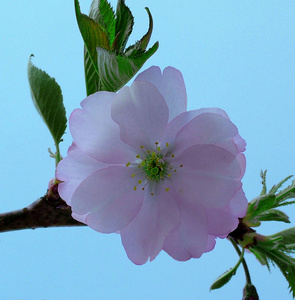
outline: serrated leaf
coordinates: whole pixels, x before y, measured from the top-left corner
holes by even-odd
[[[105,0],[93,0],[90,8],[89,17],[91,18],[99,24],[105,29],[109,40],[109,44],[111,45],[115,37],[115,23],[116,25],[115,14],[109,2]]]
[[[220,288],[230,281],[232,277],[236,274],[236,272],[244,257],[244,247],[237,263],[234,267],[229,270],[225,272],[216,279],[212,285],[211,284],[210,290],[218,289]]]
[[[269,209],[271,210],[265,211],[265,212],[260,214],[257,218],[260,221],[281,221],[286,223],[290,223],[289,217],[283,212],[279,210],[273,209]]]
[[[104,90],[109,91],[116,91],[120,89],[124,85],[135,75],[149,57],[154,54],[158,47],[158,43],[155,43],[148,51],[139,56],[135,58],[130,58],[112,53],[104,49],[98,48],[98,68],[101,80],[102,85]]]
[[[47,126],[54,140],[56,146],[58,146],[65,131],[67,122],[65,109],[63,103],[63,99],[61,89],[57,83],[54,78],[50,77],[47,73],[36,67],[32,64],[31,59],[32,55],[29,60],[28,65],[28,77],[32,99],[35,106],[38,112],[43,120]]]
[[[266,176],[267,170],[263,171],[261,169],[260,175],[262,179],[262,183],[263,187],[260,195],[265,195],[267,193],[266,180]]]
[[[274,264],[277,265],[289,284],[290,291],[292,292],[293,297],[295,297],[295,260],[291,257],[288,255],[284,253],[282,249],[275,249],[272,247],[270,248],[262,242],[258,242],[255,246],[258,251],[263,253],[267,258],[269,260]]]
[[[127,48],[125,52],[125,55],[129,57],[136,56],[138,53],[138,51],[142,51],[146,49],[150,39],[153,29],[153,21],[152,16],[148,8],[147,7],[145,8],[148,14],[149,20],[149,28],[147,32],[142,38],[142,39],[133,45]]]
[[[279,242],[285,245],[285,246],[295,244],[295,227],[293,227],[288,229],[277,233],[270,236],[268,237],[273,238],[282,237],[282,238]]]
[[[269,192],[270,193],[275,194],[280,188],[284,183],[292,177],[294,176],[291,175],[287,177],[281,181],[276,185],[273,186]]]
[[[92,19],[86,15],[81,13],[79,4],[78,0],[75,0],[75,8],[76,16],[78,24],[84,43],[93,65],[94,68],[97,72],[97,55],[96,48],[99,47],[106,49],[110,48],[109,40],[108,39],[106,30],[100,25]]]
[[[285,206],[293,204],[295,204],[295,201],[287,201],[289,202],[284,202],[280,203],[277,205],[275,206],[278,207]],[[291,198],[295,198],[295,194],[293,195],[292,196]]]
[[[93,94],[98,91],[102,91],[103,90],[97,68],[95,68],[88,52],[86,48],[84,46],[84,59],[85,79],[87,96]]]
[[[90,11],[89,17],[81,13],[78,0],[75,0],[75,7],[78,24],[85,44],[84,53],[84,61],[85,77],[87,96],[96,92],[104,90],[115,92],[125,84],[137,73],[144,63],[158,48],[158,43],[156,43],[147,51],[145,51],[151,35],[153,26],[152,18],[148,8],[147,10],[150,20],[150,24],[147,34],[136,44],[138,48],[133,54],[132,57],[128,57],[124,51],[128,38],[131,33],[134,22],[133,16],[123,0],[118,0],[117,10],[115,15],[109,3],[105,0],[93,0]]]
[[[261,196],[260,196],[253,201],[249,207],[249,209],[253,216],[255,216],[273,207],[273,206],[276,202],[276,198],[275,195],[271,194],[266,194]]]
[[[129,37],[132,31],[134,23],[134,18],[129,8],[125,5],[125,1],[123,0],[118,0],[117,8],[116,13],[116,19],[115,34],[117,38],[116,39],[116,48],[120,54],[123,53],[123,52],[125,48]],[[114,46],[111,48],[114,49]]]
[[[291,184],[283,190],[281,191],[276,195],[277,199],[277,206],[278,206],[289,205],[285,203],[283,203],[287,200],[293,198],[295,198],[295,181],[293,180]],[[294,202],[292,201],[288,202],[291,204]]]
[[[269,268],[266,256],[262,253],[258,251],[257,250],[255,247],[251,247],[250,246],[249,251],[251,251],[262,265],[267,265]]]
[[[211,284],[210,290],[218,289],[220,288],[230,281],[232,277],[236,274],[236,270],[232,268],[231,269],[225,272],[216,279],[212,285]]]

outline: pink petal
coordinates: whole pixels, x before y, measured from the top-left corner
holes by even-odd
[[[239,135],[238,135],[234,137],[234,143],[237,145],[239,153],[240,152],[244,152],[246,149],[246,143],[244,139]]]
[[[244,154],[242,153],[238,153],[236,158],[237,158],[238,161],[240,165],[241,171],[240,178],[241,180],[244,175],[246,168],[246,159]]]
[[[155,66],[153,66],[148,69],[140,74],[136,77],[135,81],[144,81],[149,82],[156,86],[159,91],[163,96],[168,106],[169,110],[169,121],[176,117],[179,114],[187,110],[187,99],[186,90],[184,82],[183,77],[180,71],[172,67],[165,68],[162,75],[160,68]]]
[[[230,208],[233,214],[238,217],[242,219],[245,215],[247,211],[248,206],[248,202],[244,192],[242,188],[237,191],[232,199],[231,198],[230,204]]]
[[[213,250],[216,244],[216,240],[214,236],[210,235],[208,235],[208,240],[206,248],[204,252],[204,253],[209,252]]]
[[[238,217],[235,215],[233,215],[228,205],[227,207],[221,208],[216,208],[218,209],[211,207],[206,209],[206,213],[208,217],[208,233],[216,237],[224,238],[228,236],[228,234],[237,228],[239,221]]]
[[[165,251],[176,260],[183,261],[189,260],[191,258],[198,258],[206,251],[208,242],[208,237],[207,220],[206,215],[204,211],[201,206],[193,205],[186,203],[181,203],[181,223],[179,227],[173,232],[168,235],[164,242],[163,249]]]
[[[98,170],[107,166],[106,164],[102,163],[91,157],[87,155],[79,149],[76,149],[69,151],[68,156],[63,159],[57,166],[56,177],[58,180],[63,181],[58,186],[58,192],[62,199],[66,201],[68,205],[71,205],[71,198],[76,189],[81,182],[90,175]]]
[[[178,132],[174,141],[173,148],[174,154],[176,155],[181,152],[185,149],[191,146],[199,144],[213,144],[221,147],[229,151],[235,155],[238,153],[238,148],[233,140],[236,135],[238,135],[238,131],[235,125],[229,120],[217,114],[208,113],[204,113],[195,117],[190,121]]]
[[[161,140],[168,121],[168,108],[163,97],[152,84],[145,82],[134,82],[130,88],[126,87],[120,90],[117,97],[112,106],[112,117],[119,126],[120,128],[120,136],[123,141],[134,148],[138,150],[143,146],[148,148]]]
[[[82,223],[86,224],[86,219],[89,214],[89,213],[81,215],[74,213],[72,213],[72,217],[76,220]]]
[[[229,119],[227,115],[223,110],[216,108],[202,108],[204,109],[192,110],[194,111],[189,111],[182,113],[172,120],[168,125],[165,132],[162,140],[162,144],[164,145],[168,142],[169,144],[173,144],[175,138],[177,133],[181,131],[185,125],[186,125],[196,117],[200,115],[208,113],[212,114],[219,115],[227,119]]]
[[[119,126],[110,118],[112,101],[116,98],[116,93],[104,92],[98,92],[88,97],[80,103],[83,109],[78,109],[74,110],[70,117],[70,129],[75,143],[77,147],[89,155],[103,162],[116,164],[117,163],[125,163],[133,159],[134,154],[129,147],[120,140],[119,133]]]
[[[178,168],[176,173],[173,173],[171,179],[180,198],[184,199],[190,202],[198,203],[208,207],[223,207],[229,202],[236,192],[241,186],[240,177],[241,171],[239,163],[231,153],[222,148],[212,145],[196,145],[186,150],[173,161],[173,167],[183,165],[183,167]]]
[[[139,265],[145,263],[149,257],[151,261],[156,257],[162,248],[165,239],[169,233],[173,231],[179,226],[180,218],[178,205],[172,193],[164,190],[160,191],[152,197],[150,193],[146,193],[142,209],[140,211],[134,220],[125,228],[121,231],[122,243],[130,260]]]
[[[218,208],[218,209],[210,207],[211,208],[206,208],[206,213],[208,217],[209,222],[208,233],[216,237],[223,238],[228,237],[228,234],[236,229],[239,223],[239,219],[245,216],[247,210],[248,204],[247,200],[243,191],[241,187],[235,194],[228,205],[222,208]]]
[[[86,218],[86,224],[92,228],[100,232],[107,233],[115,232],[123,228],[131,222],[141,208],[143,200],[143,190],[135,191],[134,188],[136,181],[132,176],[133,170],[124,166],[112,166],[98,171],[86,178],[78,187],[72,197],[72,209],[75,214],[81,215],[88,214]]]

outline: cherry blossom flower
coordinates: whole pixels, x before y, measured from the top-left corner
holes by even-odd
[[[98,92],[86,98],[81,104],[82,109],[74,110],[70,118],[70,130],[73,137],[73,145],[69,148],[68,155],[59,164],[57,170],[57,178],[62,181],[59,185],[60,196],[71,206],[74,218],[86,224],[100,233],[119,233],[128,257],[136,264],[144,264],[148,259],[153,260],[162,249],[176,260],[184,261],[193,258],[198,258],[205,252],[211,251],[214,247],[216,238],[224,238],[237,227],[239,218],[246,214],[247,202],[242,187],[241,179],[245,170],[245,158],[242,153],[245,149],[245,142],[240,136],[237,129],[223,110],[216,108],[210,108],[186,111],[187,103],[186,91],[182,75],[179,71],[171,67],[166,68],[163,72],[157,67],[152,67],[139,75],[131,86],[122,88],[118,93],[106,92]]]

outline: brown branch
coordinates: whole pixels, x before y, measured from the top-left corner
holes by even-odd
[[[4,232],[18,230],[27,229],[44,228],[51,227],[74,226],[85,226],[85,224],[79,222],[72,218],[71,213],[71,208],[67,205],[65,201],[60,198],[57,192],[57,185],[53,185],[50,190],[47,191],[46,195],[40,198],[27,207],[19,210],[13,211],[6,213],[0,214],[0,232]]]

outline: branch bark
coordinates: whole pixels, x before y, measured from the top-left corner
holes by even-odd
[[[27,207],[22,209],[5,213],[0,214],[0,232],[5,232],[17,230],[27,229],[44,228],[51,227],[74,226],[84,226],[86,225],[72,218],[71,213],[71,208],[67,205],[65,201],[60,198],[57,192],[57,185],[56,185],[49,189],[45,195],[37,200]]]

